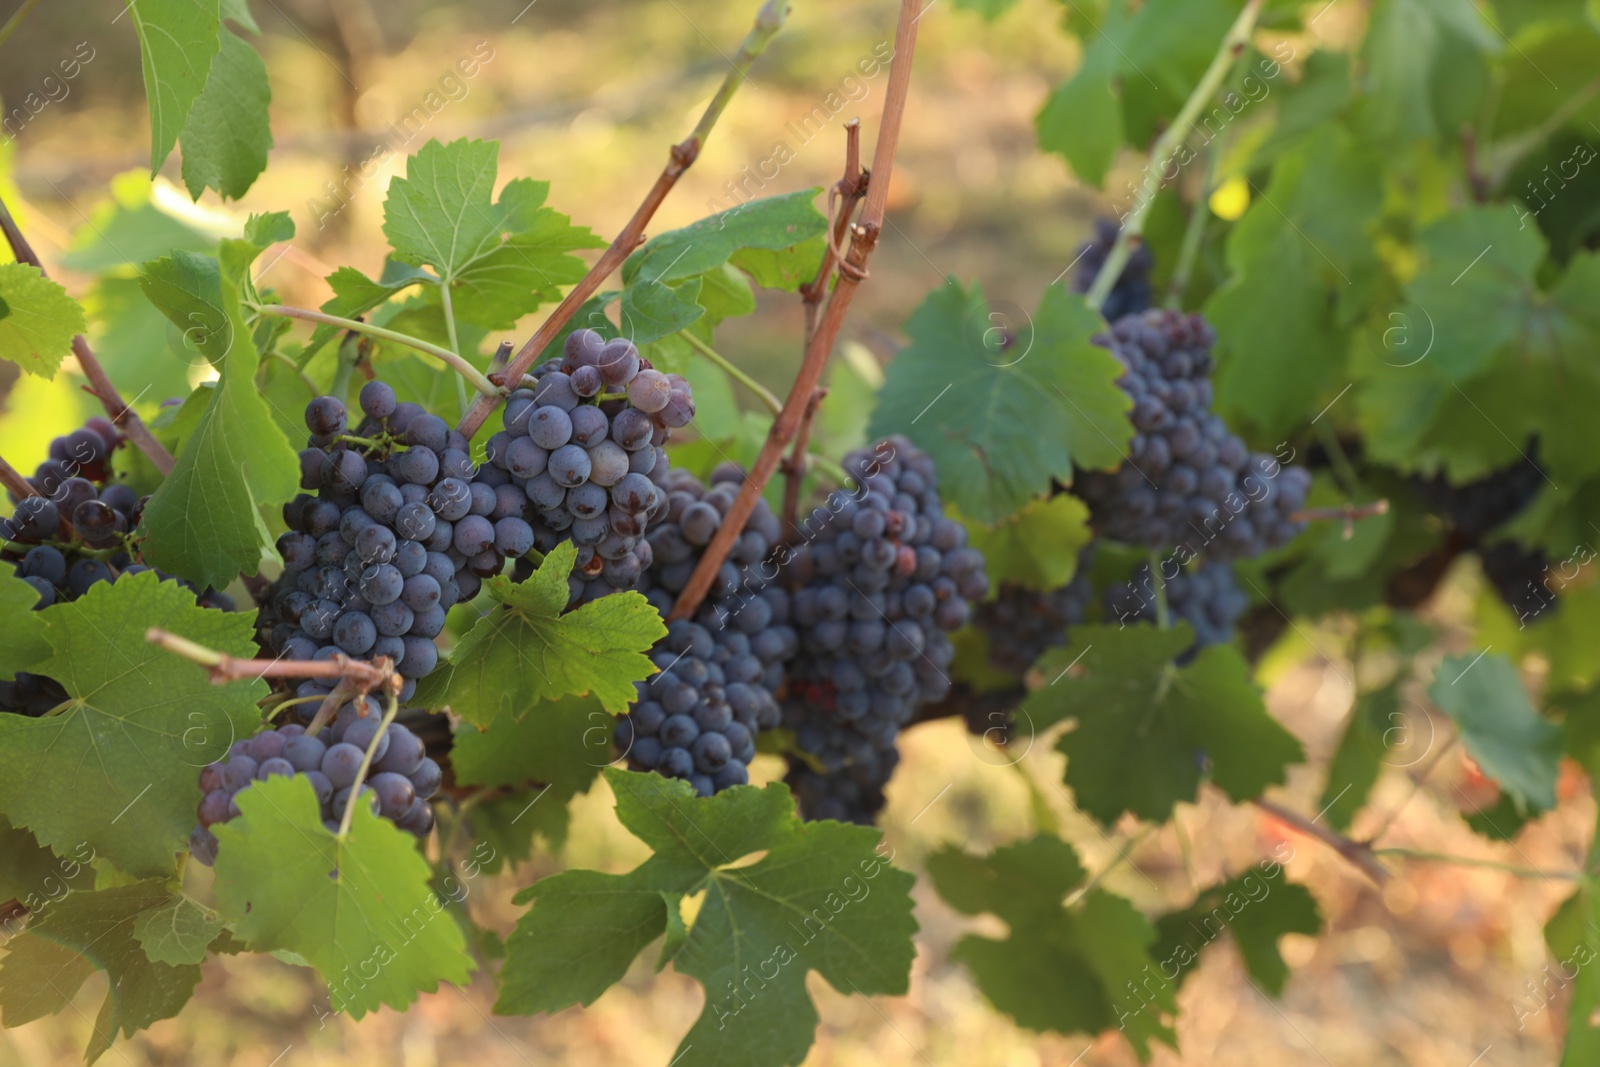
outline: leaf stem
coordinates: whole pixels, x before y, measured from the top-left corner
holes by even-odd
[[[1161,556],[1154,548],[1148,552],[1148,563],[1152,578],[1157,624],[1159,629],[1166,630],[1172,626],[1164,576],[1161,573]]]
[[[1361,487],[1361,479],[1338,438],[1337,431],[1328,423],[1319,423],[1317,425],[1318,438],[1327,454],[1334,473],[1347,493],[1353,494]]]
[[[247,304],[257,314],[290,318],[334,326],[400,344],[436,358],[447,364],[486,397],[499,398],[504,392],[467,361],[455,353],[419,338],[354,319],[345,318],[309,309],[273,304],[265,305]]]
[[[782,27],[788,14],[787,0],[766,0],[735,57],[725,78],[688,139],[672,147],[667,164],[626,225],[592,267],[520,349],[500,377],[501,381],[518,382],[587,300],[644,240],[644,231],[669,192],[698,157],[702,147],[738,88],[747,80],[748,71]],[[456,428],[470,440],[493,412],[500,396],[480,396]]]
[[[1130,854],[1157,829],[1156,823],[1144,827],[1123,845],[1117,848],[1118,855],[1077,890],[1063,901],[1062,907],[1070,907],[1083,899],[1091,892],[1110,874],[1125,862],[1132,864]]]
[[[274,348],[265,353],[269,358],[282,363],[289,367],[309,390],[313,399],[322,394],[319,388],[313,379],[292,359],[287,355]]]
[[[1162,186],[1160,171],[1189,134],[1200,112],[1218,89],[1235,60],[1245,51],[1263,0],[1248,0],[1224,38],[1210,65],[1176,117],[1152,147],[1149,158],[1151,175],[1142,183],[1134,206],[1119,230],[1113,246],[1086,296],[1086,302],[1097,310],[1102,306],[1132,253],[1135,241],[1141,240],[1148,214]]]
[[[721,369],[751,392],[756,395],[774,416],[782,412],[782,404],[775,395],[689,330],[683,330],[680,335],[697,351],[709,361]]]
[[[438,284],[442,310],[445,320],[449,349],[459,357],[460,353],[457,324],[454,317],[452,299],[450,292],[450,282],[448,278],[441,277]],[[467,396],[465,381],[458,377],[455,384],[459,413],[464,419],[471,405]]]
[[[1183,296],[1186,290],[1208,226],[1211,214],[1207,198],[1209,183],[1193,206],[1187,222],[1178,257],[1168,288],[1166,307],[1170,310],[1181,310]]]
[[[1484,158],[1484,171],[1482,178],[1487,192],[1499,187],[1521,160],[1556,132],[1584,107],[1600,95],[1600,78],[1595,78],[1581,87],[1537,126],[1525,133],[1491,146],[1480,155]]]
[[[341,341],[337,351],[335,374],[328,393],[344,402],[349,395],[350,382],[356,365],[360,359],[360,340],[347,337]]]
[[[1583,871],[1546,870],[1514,865],[1492,860],[1428,851],[1391,847],[1371,850],[1374,856],[1391,856],[1404,859],[1494,870],[1524,878],[1537,879],[1578,881],[1588,877]]]
[[[388,696],[387,707],[380,723],[379,729],[375,733],[366,750],[348,799],[337,836],[342,839],[348,835],[354,811],[362,799],[362,792],[366,777],[374,760],[375,752],[380,742],[384,737],[389,726],[394,720],[399,710],[397,694],[392,690]]]
[[[1251,803],[1261,810],[1301,832],[1326,844],[1380,887],[1385,885],[1391,873],[1377,860],[1369,844],[1355,841],[1296,812],[1264,798],[1258,798]]]
[[[668,622],[691,617],[698,608],[771,477],[777,469],[785,449],[798,432],[805,411],[839,335],[850,305],[867,274],[865,269],[883,229],[891,176],[907,99],[919,21],[922,14],[922,0],[901,0],[894,49],[869,184],[859,222],[853,226],[848,254],[839,264],[839,277],[808,344],[800,370],[750,472],[669,615]]]
[[[23,20],[38,4],[41,0],[24,0],[16,12],[0,28],[0,45],[4,44],[15,31]]]
[[[175,464],[174,458],[149,430],[137,414],[123,400],[89,346],[82,334],[73,337],[72,350],[89,382],[88,391],[99,399],[108,417],[163,475],[170,474]],[[45,274],[42,263],[16,224],[4,202],[0,200],[0,227],[17,261],[32,266]]]

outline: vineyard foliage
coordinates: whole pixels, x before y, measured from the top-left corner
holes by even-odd
[[[1499,842],[1563,803],[1562,764],[1600,774],[1600,591],[1590,566],[1600,509],[1599,15],[1584,0],[1099,1],[1059,12],[1081,59],[1038,107],[1037,143],[1117,218],[1042,293],[991,295],[983,278],[950,278],[925,295],[881,375],[839,359],[823,379],[844,386],[805,415],[796,458],[766,487],[811,395],[772,399],[715,348],[721,323],[757,311],[757,290],[846,308],[876,234],[829,228],[860,190],[793,188],[617,248],[616,268],[583,288],[605,240],[583,224],[582,191],[503,172],[494,140],[421,144],[385,192],[383,270],[333,269],[321,308],[282,305],[261,264],[298,237],[287,212],[256,214],[221,239],[155,206],[147,179],[124,175],[58,264],[90,285],[61,284],[5,212],[10,258],[0,266],[0,357],[36,377],[85,376],[111,421],[37,428],[58,442],[30,481],[11,471],[0,593],[0,1016],[7,1028],[64,1011],[96,970],[110,982],[84,1058],[184,1010],[211,955],[261,952],[316,973],[334,1010],[357,1017],[471,980],[494,984],[496,1013],[530,1016],[593,1003],[642,957],[696,979],[705,1001],[671,1063],[773,1067],[805,1061],[819,1021],[808,974],[849,995],[905,994],[916,949],[915,874],[962,916],[992,916],[952,953],[994,1008],[1030,1030],[1123,1035],[1141,1059],[1177,1041],[1178,990],[1223,925],[1257,988],[1278,996],[1292,978],[1278,939],[1321,929],[1317,899],[1272,855],[1154,915],[1107,888],[1052,822],[983,854],[955,841],[912,866],[873,825],[904,729],[956,715],[1005,763],[1038,742],[1064,796],[1105,831],[1161,826],[1207,793],[1264,805],[1308,752],[1267,710],[1255,665],[1321,621],[1340,620],[1359,686],[1307,827],[1376,879],[1389,861],[1348,832],[1390,759],[1401,711],[1422,702],[1498,793],[1466,820]],[[246,0],[135,0],[154,171],[176,170],[192,198],[238,199],[268,166],[270,87]],[[568,869],[522,886],[515,930],[479,930],[457,882],[464,865],[494,875],[566,840],[568,802],[604,782],[619,822],[651,855],[629,872]],[[1546,929],[1552,959],[1600,952],[1600,905],[1590,857]],[[1422,611],[1450,575],[1481,573],[1472,643],[1444,646]],[[1571,988],[1566,1063],[1593,1063],[1600,991],[1589,972]],[[733,88],[784,20],[773,2],[734,59]],[[1017,19],[1012,0],[958,0],[933,19]],[[667,168],[680,174],[733,94],[728,88]]]

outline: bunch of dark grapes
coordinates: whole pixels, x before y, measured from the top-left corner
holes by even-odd
[[[1430,511],[1444,519],[1449,526],[1469,542],[1475,543],[1522,511],[1546,483],[1545,476],[1538,462],[1537,440],[1528,444],[1528,456],[1476,480],[1462,484],[1453,484],[1442,474],[1427,478],[1414,478],[1413,482]]]
[[[1152,292],[1150,273],[1153,266],[1153,258],[1148,248],[1140,241],[1136,245],[1101,309],[1106,320],[1113,323],[1126,315],[1142,312],[1150,307]],[[1120,226],[1108,219],[1096,219],[1096,237],[1080,247],[1072,284],[1073,292],[1087,293],[1107,259],[1116,240]]]
[[[639,701],[616,728],[615,741],[633,768],[688,780],[703,797],[746,782],[758,732],[778,726],[782,716],[776,699],[785,679],[784,667],[799,649],[799,638],[790,622],[790,595],[761,573],[780,535],[780,524],[764,500],[759,501],[693,620],[673,621],[651,656],[661,673],[637,685]],[[730,463],[714,471],[709,489],[684,470],[674,470],[665,478],[666,504],[661,520],[647,535],[654,563],[641,580],[640,589],[665,617],[723,522],[746,475]]]
[[[1195,645],[1179,658],[1186,663],[1200,648],[1232,642],[1235,624],[1249,607],[1249,598],[1238,588],[1231,565],[1205,562],[1188,571],[1181,570],[1163,583],[1170,620],[1188,622],[1196,636]],[[1107,590],[1105,599],[1107,618],[1124,626],[1137,622],[1154,624],[1158,621],[1157,594],[1149,564],[1139,566],[1130,581]]]
[[[277,540],[285,570],[261,604],[261,641],[272,654],[295,660],[327,659],[341,653],[361,659],[391,658],[406,681],[399,698],[408,700],[419,680],[434,671],[439,654],[434,639],[443,629],[448,608],[478,594],[482,579],[501,571],[505,556],[531,548],[532,528],[522,516],[522,502],[475,478],[466,439],[439,418],[410,403],[398,403],[391,387],[377,381],[366,384],[359,395],[365,422],[350,436],[343,402],[327,396],[314,399],[305,412],[311,443],[301,454],[301,486],[317,495],[301,494],[283,508],[289,530]],[[309,698],[329,692],[331,686],[312,680],[301,683],[297,696]],[[301,705],[309,718],[315,703]]]
[[[1303,508],[1311,477],[1303,468],[1285,468],[1269,455],[1253,454],[1210,408],[1213,332],[1200,316],[1153,310],[1121,319],[1095,341],[1113,350],[1125,369],[1117,384],[1133,399],[1131,418],[1136,432],[1129,448],[1129,460],[1114,472],[1080,472],[1072,489],[1088,503],[1097,532],[1114,541],[1162,549],[1186,546],[1191,553],[1219,560],[1248,558],[1285,544],[1305,528],[1292,517]]]
[[[492,469],[521,491],[532,507],[532,546],[546,552],[565,540],[579,548],[574,577],[582,576],[582,588],[574,587],[575,602],[592,600],[616,590],[633,589],[652,559],[644,533],[664,513],[667,458],[663,446],[672,429],[688,425],[696,409],[687,380],[652,369],[631,342],[621,339],[606,342],[596,331],[584,329],[569,335],[561,361],[550,360],[533,369],[534,385],[514,391],[503,408],[503,430],[490,437],[485,478]]]
[[[1533,621],[1546,610],[1555,607],[1558,602],[1548,584],[1549,562],[1544,550],[1510,541],[1503,541],[1479,550],[1484,577],[1506,605],[1514,611],[1522,623]]]
[[[435,824],[429,800],[439,788],[443,774],[438,764],[427,756],[422,740],[399,722],[383,727],[377,700],[367,696],[345,705],[325,729],[312,736],[299,724],[285,725],[234,743],[223,761],[208,765],[200,774],[200,789],[204,795],[198,806],[198,823],[190,837],[190,854],[208,866],[214,862],[218,843],[210,828],[238,816],[237,794],[256,781],[275,776],[304,776],[316,794],[325,828],[336,833],[357,785],[367,749],[377,740],[368,776],[358,789],[374,813],[423,839]]]
[[[783,717],[802,753],[790,757],[789,782],[804,813],[810,818],[870,822],[883,805],[883,790],[898,760],[896,740],[919,706],[943,699],[950,689],[947,670],[955,653],[946,635],[964,625],[989,588],[982,555],[966,545],[965,527],[944,516],[932,459],[899,436],[846,457],[844,466],[856,481],[851,491],[838,490],[800,526],[807,541],[794,553],[792,614],[802,648],[792,667]]]
[[[16,500],[14,515],[0,520],[0,564],[6,564],[39,595],[34,610],[79,599],[96,584],[152,569],[140,563],[127,551],[125,537],[137,524],[145,501],[126,485],[112,480],[111,455],[125,440],[110,421],[96,417],[83,428],[51,440],[48,457],[28,480],[37,494]],[[66,692],[53,678],[20,672],[12,682],[0,681],[0,712],[39,716],[66,700]],[[158,572],[161,580],[176,581],[193,593],[201,607],[235,610],[231,597]]]
[[[1065,586],[1045,592],[1009,583],[1001,583],[995,598],[978,604],[974,619],[987,638],[989,660],[999,669],[1021,676],[1028,671],[1045,651],[1066,644],[1068,627],[1084,623],[1094,594],[1089,568],[1093,553],[1092,545],[1080,554],[1075,575]]]

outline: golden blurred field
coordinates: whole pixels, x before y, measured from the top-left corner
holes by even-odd
[[[1181,995],[1180,1052],[1157,1051],[1157,1065],[1537,1065],[1556,1061],[1566,1014],[1562,1000],[1518,1023],[1516,1006],[1547,961],[1541,928],[1570,883],[1520,880],[1498,871],[1404,863],[1383,893],[1321,844],[1214,794],[1178,813],[1188,849],[1170,826],[1132,846],[1129,828],[1106,839],[1060,793],[1060,757],[1043,745],[1011,768],[948,720],[910,731],[883,826],[899,862],[916,871],[927,852],[949,843],[987,850],[1057,820],[1093,872],[1115,864],[1105,882],[1150,911],[1188,901],[1195,887],[1241,871],[1286,838],[1294,850],[1288,877],[1311,887],[1328,920],[1323,937],[1285,940],[1293,975],[1281,1002],[1255,991],[1227,939],[1211,949]],[[327,190],[468,54],[493,54],[424,128],[422,137],[501,139],[501,176],[549,179],[551,204],[608,237],[621,225],[718,80],[756,5],[712,0],[512,0],[460,5],[352,0],[256,2],[273,86],[273,164],[241,205],[201,204],[225,228],[250,211],[289,209],[301,236],[268,276],[289,301],[313,307],[328,296],[322,275],[346,262],[375,273],[382,259],[382,190],[405,161],[396,154],[320,229]],[[1031,118],[1048,89],[1074,65],[1075,47],[1054,26],[1063,8],[1050,0],[1027,0],[996,25],[939,3],[925,17],[886,237],[845,334],[887,357],[908,311],[949,274],[1028,307],[1071,261],[1101,199],[1034,148]],[[703,999],[692,980],[640,964],[591,1008],[538,1019],[494,1017],[488,980],[427,996],[408,1014],[384,1011],[360,1022],[323,1014],[324,994],[309,973],[265,957],[211,959],[196,998],[182,1016],[118,1044],[101,1062],[112,1065],[428,1067],[568,1064],[664,1067]],[[795,155],[764,192],[828,184],[839,176],[844,120],[859,114],[870,146],[886,78],[853,79],[856,63],[892,36],[894,4],[796,0],[788,29],[752,74],[701,158],[656,219],[659,232],[729,206],[727,188],[789,138]],[[69,97],[38,115],[11,146],[9,166],[37,246],[50,266],[117,175],[144,162],[147,131],[136,46],[116,0],[41,9],[9,45],[0,90],[11,100],[83,38],[97,49]],[[1135,1064],[1126,1042],[1024,1032],[990,1009],[948,951],[962,933],[987,927],[945,907],[924,880],[918,887],[919,952],[909,997],[863,1000],[810,979],[823,1020],[807,1065],[923,1064],[1001,1067]],[[1382,840],[1552,870],[1579,864],[1593,806],[1572,802],[1504,847],[1483,843],[1455,813],[1473,805],[1463,758],[1450,755],[1419,792],[1399,769],[1388,772],[1355,828],[1358,838],[1400,811]],[[1309,750],[1280,800],[1310,813],[1353,692],[1332,634],[1294,637],[1269,660],[1270,707]],[[566,850],[473,885],[473,914],[504,934],[517,918],[512,893],[562,865],[628,870],[643,850],[615,824],[603,783],[577,803]],[[756,316],[728,324],[719,347],[777,390],[798,360],[800,315],[794,299],[767,293]],[[66,375],[56,384],[24,381],[5,396],[0,448],[18,467],[40,460],[49,435],[85,407]],[[0,1067],[75,1064],[106,987],[94,978],[67,1015],[0,1032]],[[847,98],[827,129],[801,145],[787,126],[833,94]],[[1440,601],[1441,621],[1460,625],[1469,598],[1459,589]],[[207,873],[191,872],[190,891],[204,895]],[[57,270],[70,289],[88,280]]]

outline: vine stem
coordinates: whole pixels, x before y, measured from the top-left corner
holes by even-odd
[[[1349,503],[1335,507],[1303,509],[1290,515],[1291,521],[1300,522],[1333,521],[1338,520],[1344,523],[1343,539],[1348,540],[1354,535],[1354,523],[1358,520],[1387,514],[1390,508],[1389,500],[1383,498],[1364,505],[1356,505]]]
[[[837,260],[837,251],[847,234],[850,220],[867,191],[870,175],[860,167],[860,119],[853,118],[845,124],[846,142],[846,156],[843,175],[830,194],[830,208],[835,196],[841,201],[837,213],[830,221],[831,230],[822,261],[814,278],[800,289],[804,313],[804,346],[808,348],[816,327],[821,304]]]
[[[349,678],[365,690],[398,691],[403,682],[386,656],[370,662],[355,660],[341,653],[327,660],[264,660],[236,658],[158,628],[151,628],[145,633],[148,642],[209,669],[211,680],[217,684],[259,678]]]
[[[19,499],[41,495],[33,485],[0,455],[0,484],[8,491]]]
[[[4,44],[15,31],[28,14],[37,6],[40,0],[25,0],[0,29],[0,45]]]
[[[362,798],[362,791],[367,775],[374,760],[375,751],[386,733],[387,729],[397,716],[399,705],[396,691],[391,690],[387,699],[387,707],[379,726],[365,752],[341,819],[338,836],[341,840],[348,835],[354,811]]]
[[[853,298],[867,275],[865,267],[879,240],[885,219],[887,194],[906,104],[922,0],[901,0],[893,57],[872,168],[873,178],[864,200],[860,221],[852,228],[849,252],[838,264],[838,280],[808,344],[802,364],[782,410],[770,429],[757,460],[669,615],[669,622],[690,617],[698,608],[781,459],[785,448],[798,432],[806,409],[834,346]]]
[[[1355,841],[1296,812],[1264,798],[1252,801],[1256,807],[1301,832],[1317,839],[1332,849],[1380,887],[1385,886],[1391,874],[1377,859],[1370,845]]]
[[[791,454],[780,464],[785,480],[781,528],[789,538],[798,535],[797,517],[801,487],[808,466],[810,434],[817,410],[828,392],[828,388],[820,386],[814,389],[803,414]]]
[[[711,346],[688,330],[684,330],[680,335],[697,351],[709,361],[721,369],[758,397],[774,416],[782,412],[782,404],[775,395],[726,358],[718,353]]]
[[[751,68],[783,26],[788,14],[787,0],[766,0],[732,61],[729,71],[690,136],[670,149],[668,163],[620,233],[581,280],[568,293],[524,345],[498,377],[501,382],[518,382],[587,300],[644,240],[644,231],[665,198],[698,157],[707,138]],[[456,428],[470,440],[494,411],[499,395],[478,397]]]
[[[1141,240],[1148,214],[1162,186],[1160,170],[1189,134],[1200,112],[1216,92],[1234,61],[1246,48],[1263,0],[1248,0],[1224,38],[1210,65],[1174,120],[1152,147],[1149,158],[1150,166],[1157,171],[1142,184],[1134,207],[1119,230],[1112,248],[1086,295],[1086,302],[1097,310],[1102,306],[1132,253],[1135,242]]]
[[[89,382],[88,391],[99,399],[109,419],[121,428],[129,440],[146,456],[162,475],[170,474],[175,464],[173,456],[151,433],[140,418],[123,400],[90,348],[82,334],[73,337],[72,350]],[[39,258],[16,224],[6,204],[0,199],[0,225],[17,261],[38,269],[42,276],[46,273]]]
[[[436,358],[447,364],[484,396],[497,398],[505,392],[459,355],[447,349],[415,337],[358,320],[341,317],[310,309],[274,304],[265,305],[247,304],[254,312],[263,315],[282,317],[334,326],[400,344]]]
[[[1170,609],[1166,592],[1166,582],[1161,572],[1161,557],[1155,549],[1151,549],[1148,554],[1148,565],[1151,571],[1158,629],[1165,630],[1171,627]]]
[[[1583,871],[1546,870],[1503,863],[1498,861],[1429,851],[1393,847],[1371,850],[1374,856],[1391,856],[1404,859],[1494,870],[1524,878],[1536,879],[1581,881],[1589,876]]]

